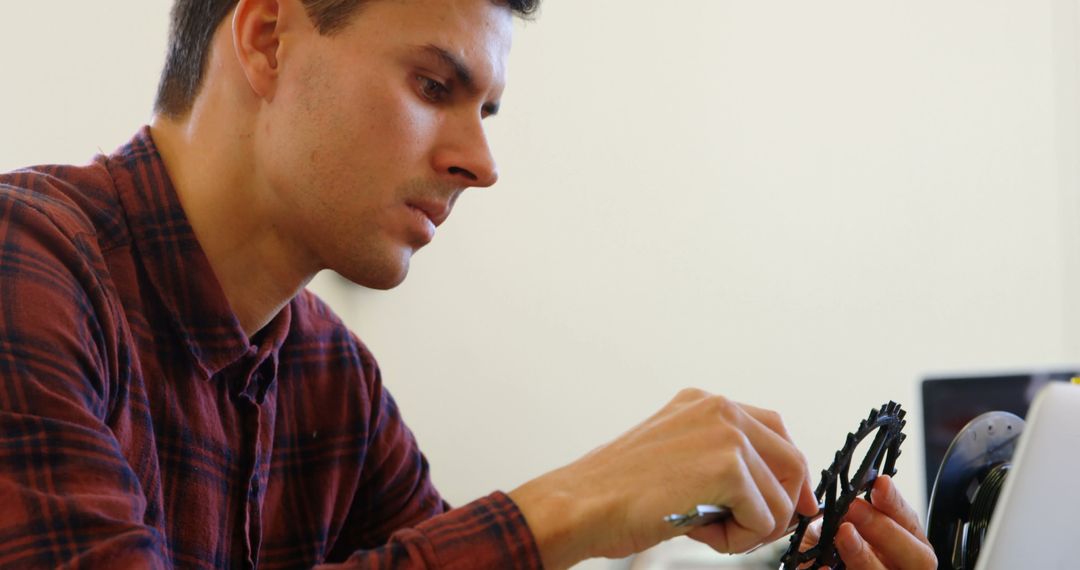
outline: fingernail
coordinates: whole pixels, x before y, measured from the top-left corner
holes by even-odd
[[[892,482],[890,477],[886,475],[878,478],[881,482],[878,492],[884,494],[883,499],[887,501],[891,500],[893,491],[893,487]]]
[[[871,515],[869,506],[860,500],[855,500],[850,506],[845,517],[846,520],[857,526],[863,525],[868,522]]]

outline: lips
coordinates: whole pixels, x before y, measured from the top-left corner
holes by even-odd
[[[449,204],[435,200],[413,200],[406,202],[406,205],[421,212],[437,227],[441,224],[448,218],[451,208]]]

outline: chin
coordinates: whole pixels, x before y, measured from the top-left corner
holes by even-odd
[[[389,290],[401,284],[404,280],[405,274],[400,277],[395,279],[363,280],[360,281],[349,279],[358,285],[368,288],[378,290]]]
[[[379,290],[388,290],[400,285],[408,274],[409,266],[409,256],[402,256],[402,258],[389,263],[385,260],[381,263],[353,263],[350,267],[333,269],[348,280],[356,284],[367,288]]]

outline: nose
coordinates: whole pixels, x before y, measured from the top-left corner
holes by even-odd
[[[489,187],[495,184],[498,178],[497,167],[479,117],[468,121],[447,124],[447,132],[442,143],[437,149],[433,158],[433,166],[440,176],[458,186],[467,187]]]

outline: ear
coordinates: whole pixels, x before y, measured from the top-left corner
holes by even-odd
[[[272,100],[280,74],[285,48],[291,39],[290,34],[300,28],[312,28],[300,0],[239,0],[233,13],[232,26],[233,47],[240,65],[253,92],[262,99]]]

